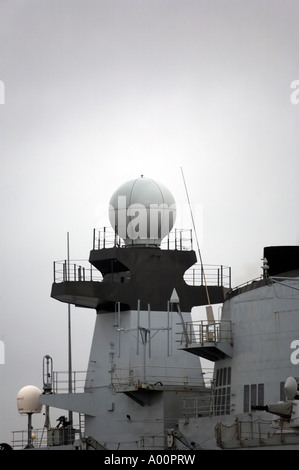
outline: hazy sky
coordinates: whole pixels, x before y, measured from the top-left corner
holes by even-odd
[[[0,339],[5,345],[5,364],[0,364],[0,441],[10,442],[12,430],[26,427],[26,419],[17,414],[16,399],[18,390],[29,383],[42,388],[42,357],[47,353],[53,357],[55,370],[67,369],[67,306],[50,298],[54,260],[66,258],[66,233],[70,232],[71,258],[86,260],[92,247],[92,228],[109,225],[107,208],[111,194],[124,182],[142,174],[162,182],[172,191],[180,212],[178,219],[191,227],[180,168],[183,167],[191,201],[196,214],[204,263],[231,265],[234,285],[260,275],[263,247],[269,245],[299,244],[298,200],[299,146],[299,104],[292,98],[292,82],[299,79],[299,2],[293,0],[0,0],[0,90],[6,89],[0,98],[0,152],[1,230]],[[95,313],[91,310],[72,308],[73,346],[73,368],[86,369]]]

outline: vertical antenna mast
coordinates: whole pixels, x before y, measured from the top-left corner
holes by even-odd
[[[71,344],[71,312],[70,305],[68,302],[68,393],[72,394],[72,363]],[[69,282],[70,279],[70,263],[69,242],[69,232],[67,232],[67,264],[68,274],[67,278]],[[72,423],[72,411],[69,410],[69,421],[71,425]]]
[[[181,166],[181,171],[185,189],[186,194],[190,212],[193,228],[195,235],[198,253],[200,259],[201,267],[203,275],[205,286],[208,303],[210,306],[210,299],[207,286],[205,274],[203,267],[203,263],[199,245],[195,223],[189,197],[186,183],[183,171],[183,169]]]

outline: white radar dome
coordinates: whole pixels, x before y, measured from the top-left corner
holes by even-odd
[[[40,389],[35,386],[30,385],[24,387],[18,392],[17,397],[17,404],[18,412],[21,414],[36,413],[40,413],[42,409],[42,404],[39,403],[39,398],[42,393]]]
[[[293,377],[288,377],[285,382],[284,387],[285,393],[288,400],[293,400],[297,392],[297,382],[295,378]]]
[[[120,238],[124,240],[126,246],[136,245],[143,246],[159,246],[162,239],[168,235],[174,225],[176,217],[176,206],[174,198],[171,192],[162,184],[152,179],[141,176],[141,177],[128,181],[122,185],[115,191],[110,200],[109,209],[109,219],[113,228]]]

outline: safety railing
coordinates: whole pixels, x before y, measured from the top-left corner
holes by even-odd
[[[227,294],[229,295],[245,287],[249,286],[262,280],[263,278],[263,276],[259,276],[259,277],[254,278],[236,286],[230,288],[229,292]]]
[[[184,274],[184,279],[187,284],[192,286],[199,285],[218,286],[220,287],[231,288],[231,268],[226,266],[220,265],[204,265],[196,264]]]
[[[28,443],[28,429],[23,430],[12,431],[12,440],[11,444],[14,450],[20,450],[25,448]],[[42,447],[47,446],[47,430],[44,428],[32,428],[31,434],[32,444],[33,448],[38,448]]]
[[[164,366],[145,365],[126,368],[114,368],[111,372],[111,385],[117,390],[121,390],[127,387],[136,388],[142,388],[146,385],[150,387],[157,387],[170,386],[182,388],[205,386],[205,380],[199,368],[190,368],[170,366]]]
[[[69,393],[69,371],[53,371],[53,393]],[[76,393],[83,392],[86,380],[87,371],[71,371],[71,389],[72,393]]]
[[[190,397],[183,399],[183,410],[182,412],[185,418],[193,418],[205,416],[213,416],[226,415],[231,414],[233,409],[233,405],[231,402],[231,395],[226,387],[223,391],[219,390],[215,391],[211,387],[208,395],[202,396]]]
[[[221,343],[226,342],[232,345],[233,341],[232,326],[232,322],[223,320],[221,321],[210,322],[207,320],[200,320],[196,321],[186,322],[185,323],[184,331],[180,333],[182,337],[182,341],[186,341],[186,336],[187,338],[188,345],[193,344],[200,344],[202,345],[207,342]]]
[[[75,426],[61,427],[56,427],[48,429],[46,427],[42,428],[32,428],[31,433],[31,440],[30,447],[36,449],[46,448],[51,447],[56,448],[62,445],[74,445],[75,439],[79,440],[82,438],[82,434],[79,425],[73,425]],[[28,445],[28,429],[23,430],[12,431],[12,438],[11,445],[14,450],[21,450],[25,449]]]
[[[111,248],[116,246],[119,247],[125,246],[123,241],[112,228],[104,227],[102,228],[94,228],[93,233],[93,248],[94,250],[98,250],[106,248]]]
[[[54,283],[58,283],[70,281],[102,281],[102,274],[90,264],[87,260],[83,260],[84,264],[82,264],[82,259],[75,263],[76,259],[69,262],[68,260],[63,260],[59,261],[54,261],[53,266]]]
[[[192,229],[180,229],[176,228],[170,232],[166,238],[162,240],[161,244],[161,248],[164,249],[171,250],[188,251],[193,249],[193,244]]]
[[[255,419],[250,419],[247,415],[244,419],[236,420],[233,424],[229,425],[219,422],[216,426],[215,430],[217,445],[221,448],[231,449],[236,448],[243,448],[273,446],[278,446],[299,444],[299,434],[291,428],[287,420],[279,419],[274,421],[268,420],[264,420],[259,417]]]
[[[161,248],[169,250],[192,250],[193,246],[192,229],[180,229],[176,228],[171,231],[168,236],[163,239],[161,243]],[[124,241],[116,234],[112,228],[103,227],[99,229],[95,228],[93,232],[93,249],[96,250],[107,248],[118,247],[125,247]]]
[[[164,449],[165,447],[166,436],[164,434],[158,435],[160,434],[156,435],[150,435],[152,436],[144,435],[140,436],[139,439],[134,442],[132,442],[132,449],[135,449],[135,445],[138,450],[145,450],[143,449],[150,450],[157,450]]]

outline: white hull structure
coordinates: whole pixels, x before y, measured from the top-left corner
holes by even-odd
[[[210,414],[208,418],[198,417],[198,410],[190,404],[187,418],[180,421],[180,431],[190,439],[203,441],[206,448],[274,448],[285,449],[289,447],[293,449],[299,447],[299,404],[296,394],[287,400],[285,386],[286,378],[291,377],[299,378],[298,370],[299,324],[299,289],[298,264],[299,247],[270,247],[264,250],[270,269],[262,279],[253,281],[239,288],[231,290],[226,296],[223,306],[220,328],[228,322],[232,324],[231,354],[222,359],[215,360],[214,380],[210,404]],[[276,408],[269,406],[278,402],[292,403],[290,415],[269,413]],[[189,350],[203,356],[211,345],[202,341],[202,344],[189,344]],[[227,340],[219,338],[219,342],[213,344],[218,347]],[[271,265],[278,264],[271,276]]]

